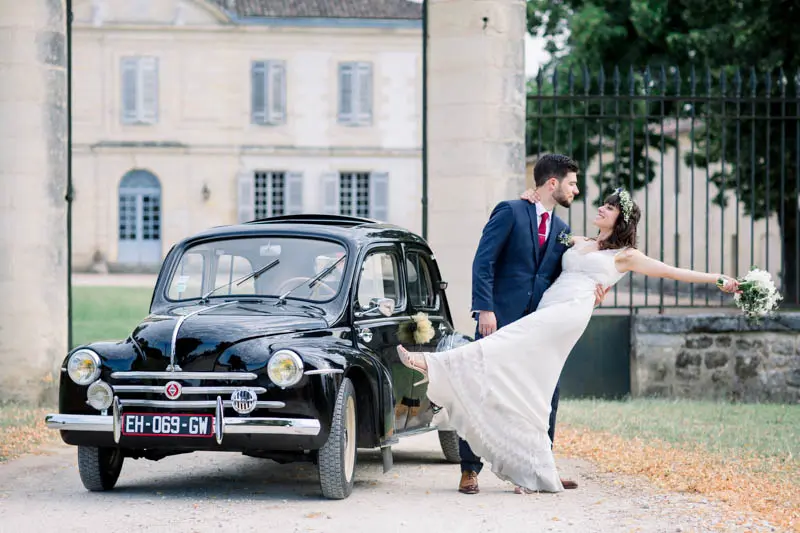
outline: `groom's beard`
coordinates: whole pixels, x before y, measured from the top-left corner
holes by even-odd
[[[569,208],[572,202],[563,192],[558,191],[553,195],[553,199],[560,205],[565,208]]]

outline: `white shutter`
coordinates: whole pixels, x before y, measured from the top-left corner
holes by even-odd
[[[121,59],[121,101],[122,123],[131,123],[136,122],[138,117],[137,106],[138,63],[137,58],[131,57],[126,57]]]
[[[250,221],[254,219],[255,213],[254,184],[254,176],[252,172],[243,172],[239,173],[237,178],[238,186],[237,202],[238,206],[237,222],[241,223]]]
[[[268,96],[267,100],[268,108],[268,120],[270,124],[281,124],[285,122],[286,110],[286,88],[285,63],[282,61],[270,61],[268,64]]]
[[[139,62],[141,105],[139,120],[143,122],[151,124],[157,123],[158,119],[158,95],[159,91],[158,74],[158,59],[154,57],[141,57]]]
[[[263,61],[253,61],[251,65],[251,122],[254,124],[266,124],[267,120],[267,63]]]
[[[290,215],[303,213],[303,177],[302,173],[296,172],[287,172],[284,192],[285,214]]]
[[[356,120],[359,125],[370,125],[372,121],[373,89],[373,76],[371,63],[358,63],[357,88],[358,95]]]
[[[354,79],[355,75],[354,69],[354,65],[350,63],[343,63],[339,65],[339,98],[338,121],[343,124],[350,124],[353,122],[355,115],[354,105],[355,87]]]
[[[370,211],[370,218],[385,222],[388,221],[389,187],[388,178],[389,180],[389,174],[385,172],[377,172],[370,175],[369,191]]]
[[[325,214],[339,214],[339,173],[329,173],[322,176],[322,212]]]

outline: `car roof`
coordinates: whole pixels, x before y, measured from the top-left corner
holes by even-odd
[[[193,235],[183,240],[179,245],[185,245],[199,240],[281,234],[286,235],[327,237],[349,242],[357,247],[372,241],[395,241],[421,244],[427,247],[426,241],[416,234],[402,227],[365,218],[337,215],[315,214],[300,214],[298,215],[284,215],[260,219],[240,224],[213,227]]]

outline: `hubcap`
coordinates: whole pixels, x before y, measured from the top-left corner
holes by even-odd
[[[354,398],[351,396],[347,398],[345,413],[344,444],[344,472],[346,481],[349,483],[353,477],[356,455],[356,415]]]

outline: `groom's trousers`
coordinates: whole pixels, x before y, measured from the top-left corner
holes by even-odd
[[[483,464],[480,457],[475,454],[470,447],[467,441],[459,437],[459,449],[461,461],[461,472],[472,471],[478,473],[482,470]],[[556,417],[559,400],[560,384],[557,382],[551,402],[551,411],[549,421],[548,434],[552,444],[554,441],[555,433]],[[481,339],[481,335],[476,331],[475,340]]]

